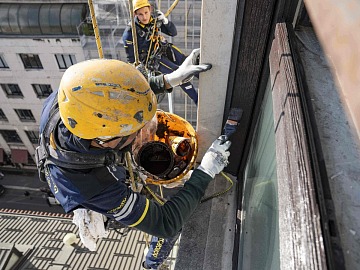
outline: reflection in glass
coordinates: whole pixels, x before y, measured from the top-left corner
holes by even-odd
[[[4,35],[8,34],[12,35],[16,34],[21,35],[78,35],[77,27],[84,21],[87,15],[87,4],[26,4],[22,3],[16,4],[4,4],[0,3],[0,34]]]
[[[278,204],[275,143],[272,102],[269,82],[252,143],[248,161],[245,171],[244,179],[242,220],[240,240],[239,261],[239,269],[258,270],[263,270],[280,269],[279,248],[278,213]]]

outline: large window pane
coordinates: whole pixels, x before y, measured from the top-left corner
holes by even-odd
[[[64,4],[61,10],[61,27],[63,32],[66,33],[77,33],[77,26],[79,26],[81,22],[85,19],[86,13],[86,6],[82,4],[74,5]]]
[[[40,11],[40,23],[41,31],[43,34],[46,33],[51,33],[51,29],[49,20],[49,12],[51,5],[49,4],[45,4],[41,6]]]
[[[83,3],[74,3],[66,4],[54,3],[48,4],[36,3],[26,4],[28,3],[5,4],[0,3],[0,34],[35,35],[61,35],[66,34],[73,35],[77,35],[77,27],[86,17],[88,5]]]
[[[30,32],[33,34],[41,34],[41,31],[39,23],[39,15],[40,5],[27,5],[29,6],[28,15],[29,33]]]
[[[280,269],[279,248],[278,213],[278,207],[276,165],[275,140],[274,133],[274,125],[270,84],[268,84],[267,91],[265,95],[262,108],[249,155],[244,177],[242,220],[239,256],[239,269],[258,270],[263,270]]]
[[[11,29],[9,25],[9,10],[10,4],[1,4],[0,7],[0,28],[2,33],[10,33],[11,31]]]
[[[52,5],[49,10],[49,22],[52,35],[53,34],[61,34],[62,32],[60,24],[60,14],[61,6],[59,5]]]
[[[18,19],[20,30],[22,34],[29,34],[28,16],[28,11],[29,5],[23,5],[19,6],[19,14]]]
[[[5,141],[8,143],[22,143],[22,142],[19,136],[15,130],[0,130],[0,133]]]

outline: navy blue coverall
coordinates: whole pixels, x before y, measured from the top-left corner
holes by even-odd
[[[199,203],[212,177],[200,170],[195,169],[190,178],[181,190],[163,205],[160,205],[137,192],[133,192],[125,182],[126,178],[126,172],[124,167],[118,164],[90,169],[70,169],[61,167],[55,164],[47,164],[45,168],[45,178],[52,192],[67,213],[79,208],[85,208],[98,212],[127,226],[136,228],[154,236],[146,260],[147,265],[155,269],[166,259],[181,230],[182,226],[188,219]],[[60,120],[52,132],[56,145],[55,150],[60,147],[68,151],[72,151],[86,155],[97,155],[113,149],[104,149],[92,147],[91,140],[82,139],[72,134]],[[57,90],[45,100],[40,122],[40,133],[42,135],[57,95]],[[150,82],[150,86],[154,90],[155,94],[165,90],[162,74],[156,84]],[[156,88],[161,91],[156,92]]]

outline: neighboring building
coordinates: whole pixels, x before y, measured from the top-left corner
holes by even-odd
[[[0,109],[0,163],[5,167],[13,167],[34,168],[34,152],[37,145],[39,134],[38,130],[43,100],[57,88],[63,73],[72,64],[85,60],[83,47],[78,32],[78,25],[87,18],[87,4],[82,1],[77,1],[71,4],[55,4],[25,3],[0,3],[0,79],[1,83],[0,98],[1,102]]]

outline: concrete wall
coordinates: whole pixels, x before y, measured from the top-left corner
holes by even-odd
[[[226,94],[233,38],[236,11],[237,7],[237,1],[225,0],[227,1],[207,0],[203,0],[202,11],[201,40],[200,38],[201,52],[201,62],[206,63],[211,63],[213,66],[211,70],[200,75],[199,86],[199,96],[197,129],[199,140],[199,153],[198,158],[200,160],[205,152],[214,140],[220,135],[222,128],[222,124]]]
[[[198,156],[199,162],[210,145],[221,133],[231,53],[235,20],[237,1],[227,0],[223,1],[211,0],[202,0],[202,13],[201,38],[200,42],[202,63],[210,63],[214,66],[210,71],[200,74],[199,85],[199,95],[197,129],[200,147]],[[236,186],[227,194],[201,204],[184,227],[177,259],[176,269],[198,270],[203,269],[231,269],[235,227],[236,197]],[[208,188],[206,196],[224,190],[227,184],[223,177],[218,175]]]

